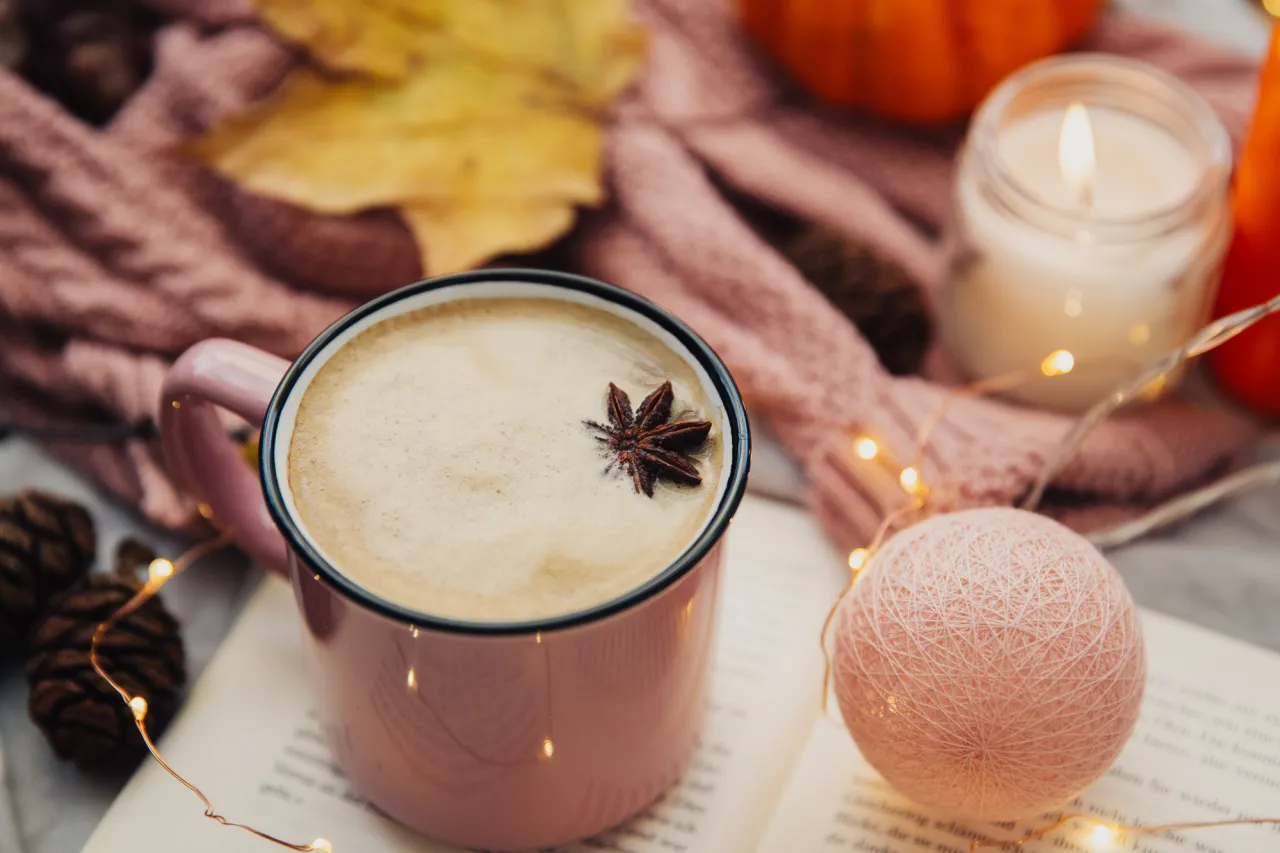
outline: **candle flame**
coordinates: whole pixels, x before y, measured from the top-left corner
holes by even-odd
[[[1064,181],[1072,191],[1080,206],[1087,209],[1092,206],[1094,181],[1096,165],[1093,133],[1087,111],[1081,103],[1071,103],[1066,111],[1061,131],[1059,149],[1059,162]]]

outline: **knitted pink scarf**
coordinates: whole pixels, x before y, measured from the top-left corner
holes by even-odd
[[[0,408],[33,421],[143,420],[154,415],[160,379],[174,355],[208,335],[231,336],[289,357],[355,302],[419,277],[415,248],[398,220],[383,211],[352,218],[322,217],[248,195],[163,152],[272,89],[297,59],[292,51],[256,26],[245,0],[149,0],[178,17],[160,36],[155,75],[101,133],[84,125],[10,75],[0,72]],[[643,79],[617,111],[607,144],[611,205],[582,215],[582,226],[565,248],[572,267],[647,295],[683,318],[712,343],[730,365],[753,412],[807,468],[813,507],[842,546],[863,544],[883,513],[904,499],[892,476],[872,476],[849,461],[850,431],[867,430],[901,458],[909,458],[916,426],[934,410],[945,389],[927,380],[889,377],[851,323],[746,224],[708,174],[746,194],[855,238],[897,261],[921,282],[937,282],[943,262],[935,234],[947,214],[954,137],[915,135],[874,123],[826,115],[797,101],[743,41],[725,0],[646,0],[638,10],[651,29],[651,54]],[[1056,480],[1046,509],[1082,526],[1134,511],[1201,481],[1231,464],[1248,442],[1249,430],[1222,415],[1167,401],[1099,429]],[[924,470],[938,508],[1016,501],[1070,421],[991,400],[966,400],[954,405],[933,435]],[[1091,47],[1141,57],[1181,75],[1210,101],[1238,139],[1247,118],[1256,68],[1248,61],[1148,23],[1115,17],[1104,21]],[[124,447],[54,448],[159,523],[180,527],[191,519],[192,502],[173,488],[151,444],[138,440]]]

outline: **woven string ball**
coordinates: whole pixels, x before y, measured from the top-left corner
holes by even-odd
[[[1134,730],[1144,689],[1145,655],[1138,615],[1123,581],[1102,555],[1082,537],[1050,519],[1017,509],[989,508],[939,515],[901,531],[876,553],[841,604],[833,624],[833,684],[845,723],[865,758],[900,792],[929,808],[971,820],[1002,820],[1036,815],[1063,803],[1090,785],[1110,766]]]

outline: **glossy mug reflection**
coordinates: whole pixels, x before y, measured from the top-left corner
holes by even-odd
[[[500,849],[552,846],[594,834],[632,816],[675,781],[691,757],[705,705],[721,538],[744,490],[750,449],[746,419],[734,383],[714,353],[678,321],[636,296],[592,280],[546,272],[490,270],[418,283],[362,307],[321,334],[292,366],[257,350],[226,341],[206,342],[182,357],[166,381],[162,430],[170,465],[218,523],[267,565],[288,568],[317,659],[316,682],[333,749],[351,781],[375,806],[420,831],[463,845]],[[612,471],[583,419],[605,420],[605,377],[614,375],[639,404],[641,393],[669,374],[677,393],[674,420],[705,410],[714,436],[697,460],[706,489],[676,488],[660,481],[651,500]],[[263,424],[260,478],[253,478],[235,455],[210,404],[223,405]],[[484,408],[490,390],[500,397],[560,395],[542,410],[525,401],[500,429],[464,429]],[[454,447],[456,454],[373,452],[358,466],[360,438],[394,445],[396,430],[409,437],[417,421],[431,448]],[[423,524],[414,524],[414,483],[441,481],[442,471],[467,483],[464,499],[422,498]],[[498,474],[525,465],[520,436],[557,449],[528,457],[554,469],[513,484]],[[402,403],[365,420],[341,416],[343,399],[365,408],[398,395]],[[542,353],[534,317],[563,324]],[[575,340],[600,351],[557,362],[555,352],[573,350]],[[561,473],[586,471],[595,479],[566,485]],[[565,441],[578,444],[590,459],[562,455]],[[558,374],[548,377],[537,361],[548,354]],[[405,404],[436,398],[442,408]],[[468,463],[478,446],[490,457]],[[344,490],[362,470],[363,486]],[[492,373],[471,376],[479,362]]]

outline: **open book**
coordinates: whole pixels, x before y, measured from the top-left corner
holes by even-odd
[[[699,752],[683,781],[633,822],[573,848],[574,853],[603,850],[630,853],[966,853],[972,833],[1005,837],[1018,828],[963,825],[945,816],[929,814],[894,793],[861,759],[833,709],[824,717],[819,695],[823,663],[818,643],[819,625],[848,577],[843,561],[807,514],[781,504],[748,497],[729,535],[712,706]],[[379,815],[349,788],[327,750],[310,698],[307,655],[290,590],[270,577],[255,596],[160,745],[173,765],[206,791],[221,814],[301,843],[326,836],[338,853],[444,853],[455,849],[413,834]],[[1070,806],[1116,822],[1146,824],[1280,814],[1280,657],[1161,616],[1144,613],[1151,677],[1141,722],[1129,746],[1109,774]],[[247,853],[279,849],[203,818],[199,800],[150,762],[132,779],[85,848],[86,853]],[[1149,853],[1270,853],[1280,850],[1280,831],[1254,826],[1133,839],[1108,849]],[[1084,831],[1068,832],[1023,847],[1030,853],[1100,850]]]

